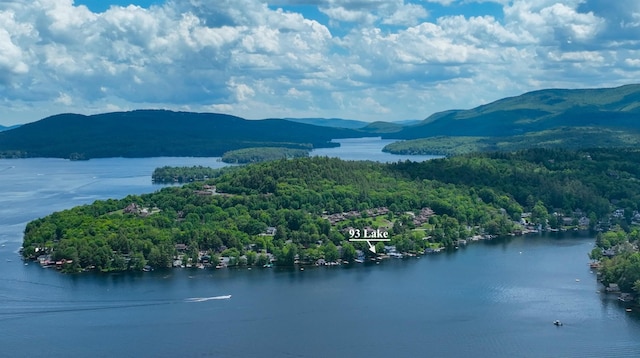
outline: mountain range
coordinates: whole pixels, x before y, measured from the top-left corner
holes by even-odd
[[[76,114],[62,114],[53,116],[0,133],[0,157],[52,157],[76,159],[85,159],[107,157],[195,156],[220,156],[227,151],[253,147],[280,147],[310,149],[315,148],[337,146],[330,139],[362,136],[362,133],[349,129],[322,127],[276,119],[250,120],[223,114],[180,112],[160,110],[138,110],[129,112],[115,112],[88,116]]]
[[[21,125],[8,126],[4,126],[0,125],[0,132],[13,129],[18,127]]]
[[[339,128],[360,129],[365,127],[370,124],[368,122],[348,119],[332,118],[284,118],[285,120],[300,123],[309,124],[317,126]]]
[[[227,151],[255,147],[279,147],[308,149],[335,146],[331,139],[355,137],[380,136],[387,139],[405,139],[400,150],[405,153],[424,153],[434,148],[434,142],[445,152],[452,147],[466,146],[471,150],[507,150],[514,147],[503,143],[530,143],[534,145],[563,145],[564,138],[571,137],[570,146],[588,146],[590,142],[605,146],[626,146],[640,144],[640,85],[634,84],[613,88],[585,89],[553,89],[541,90],[503,99],[467,110],[452,110],[436,113],[421,121],[371,123],[333,118],[317,118],[248,120],[227,114],[178,112],[160,110],[141,110],[93,115],[61,114],[0,132],[0,157],[53,157],[79,159],[107,157],[192,156],[220,156]]]
[[[530,92],[518,96],[501,99],[491,103],[466,110],[452,110],[435,113],[416,125],[405,126],[402,130],[383,135],[387,138],[402,139],[411,139],[438,136],[509,136],[567,126],[607,127],[621,129],[640,130],[640,84],[635,84],[612,88],[586,89],[549,89]]]

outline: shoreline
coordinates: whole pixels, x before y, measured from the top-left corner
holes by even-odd
[[[66,266],[74,263],[70,260],[53,261],[42,256],[34,259],[25,259],[20,253],[21,247],[17,252],[26,266],[30,263],[39,263],[42,269],[55,269],[64,273],[77,274],[87,272],[110,273],[141,272],[149,272],[158,270],[187,269],[219,270],[224,269],[267,269],[275,267],[301,269],[313,267],[329,267],[365,264],[377,264],[390,259],[407,259],[442,253],[454,253],[462,247],[475,243],[496,240],[508,240],[516,236],[527,236],[556,234],[593,232],[589,230],[522,230],[505,236],[489,235],[474,235],[463,239],[459,239],[453,247],[449,248],[442,246],[435,248],[429,247],[419,251],[397,252],[394,245],[383,253],[378,253],[373,257],[367,257],[359,249],[357,258],[351,261],[341,259],[328,262],[323,259],[313,262],[303,261],[296,259],[293,265],[277,265],[277,260],[274,261],[272,253],[257,253],[269,257],[269,263],[262,265],[253,265],[243,264],[229,265],[230,260],[234,257],[226,256],[220,256],[220,264],[211,263],[185,264],[175,264],[176,261],[182,261],[182,255],[174,256],[174,264],[168,267],[154,268],[147,265],[141,270],[135,270],[131,269],[102,271],[95,268],[85,268],[76,272],[65,271]],[[247,257],[243,254],[239,259]]]

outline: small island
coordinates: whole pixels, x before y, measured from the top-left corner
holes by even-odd
[[[263,162],[272,160],[283,159],[300,158],[309,156],[309,149],[301,149],[282,147],[254,147],[252,148],[241,149],[225,152],[222,157],[222,161],[226,163],[243,164]]]
[[[202,166],[182,167],[177,167],[164,166],[155,169],[152,174],[152,182],[157,184],[186,183],[197,181],[204,181],[218,176],[225,172],[225,168],[216,169]]]

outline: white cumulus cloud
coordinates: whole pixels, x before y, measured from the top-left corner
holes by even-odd
[[[617,85],[637,81],[640,40],[640,2],[592,0],[279,0],[168,1],[150,8],[113,6],[99,14],[68,0],[0,1],[0,120],[7,124],[33,120],[62,111],[93,113],[116,109],[157,108],[221,111],[250,118],[278,117],[341,117],[371,120],[423,118],[437,110],[472,107],[505,96],[547,87],[589,87]],[[448,7],[448,12],[468,7],[472,1],[475,12],[438,16],[435,3]],[[483,6],[490,2],[502,7],[502,13],[482,13]],[[314,5],[318,16],[310,16],[302,9]]]

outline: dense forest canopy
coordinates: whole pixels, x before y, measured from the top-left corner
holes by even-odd
[[[637,248],[640,243],[640,230],[633,228],[630,230],[625,230],[617,225],[613,230],[599,233],[596,240],[596,246],[589,255],[596,263],[599,268],[599,278],[608,289],[612,283],[618,286],[616,290],[626,293],[634,292],[637,297],[640,297],[640,253]]]
[[[225,152],[222,157],[222,161],[226,163],[240,164],[244,164],[261,162],[280,159],[284,159],[305,157],[309,156],[309,150],[301,149],[295,149],[283,147],[251,147],[253,148],[248,148]]]
[[[531,224],[560,228],[565,218],[576,222],[587,217],[592,228],[605,224],[613,209],[622,209],[625,213],[616,223],[628,231],[640,198],[639,151],[628,150],[624,152],[600,149],[587,151],[547,150],[529,150],[513,153],[492,153],[468,155],[417,163],[408,161],[391,164],[346,161],[321,157],[280,160],[225,169],[200,182],[164,188],[156,193],[132,196],[117,200],[105,200],[63,211],[30,222],[26,227],[22,254],[26,259],[44,258],[63,262],[64,270],[73,272],[84,269],[113,270],[138,270],[147,265],[157,268],[168,267],[177,257],[186,262],[218,262],[219,256],[230,257],[229,265],[257,265],[273,261],[279,265],[291,265],[295,262],[312,263],[320,259],[353,261],[359,251],[372,256],[365,243],[348,241],[348,229],[378,229],[388,232],[393,245],[401,252],[416,253],[429,248],[452,248],[459,240],[475,235],[506,235],[518,232],[525,212]]]
[[[182,167],[175,167],[165,166],[154,169],[152,176],[152,182],[160,184],[181,183],[185,183],[197,181],[202,181],[220,176],[226,171],[231,169],[231,167],[221,168],[216,169],[209,167],[202,166]]]
[[[394,154],[415,155],[431,154],[442,155],[457,155],[477,152],[500,151],[514,151],[532,148],[553,148],[576,149],[603,148],[624,148],[640,146],[640,130],[594,127],[561,127],[552,129],[505,137],[487,136],[441,136],[393,142],[385,146],[383,151]]]

